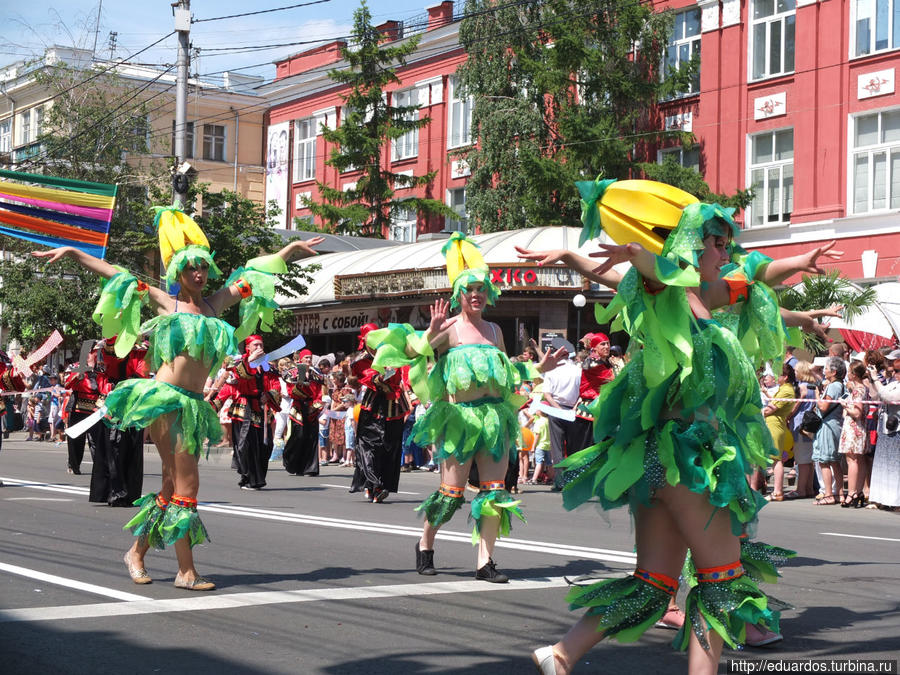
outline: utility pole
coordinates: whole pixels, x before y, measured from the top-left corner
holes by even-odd
[[[174,199],[184,204],[186,200],[188,187],[188,178],[183,167],[186,157],[187,103],[188,83],[190,60],[189,48],[190,44],[190,27],[191,23],[190,0],[179,0],[172,5],[175,22],[175,30],[178,34],[177,74],[176,87],[175,140],[175,162],[173,178],[173,187]]]

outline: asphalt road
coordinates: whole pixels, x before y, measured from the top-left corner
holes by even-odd
[[[130,582],[121,559],[132,538],[121,528],[135,510],[88,503],[90,462],[84,462],[82,476],[66,475],[65,446],[23,441],[21,434],[12,434],[0,456],[0,595],[0,673],[325,673],[408,674],[429,673],[532,673],[529,650],[555,641],[577,617],[566,609],[564,576],[623,574],[633,569],[631,524],[624,510],[603,516],[591,507],[567,514],[547,488],[530,488],[522,496],[529,525],[514,524],[513,537],[499,544],[494,559],[514,580],[506,586],[473,581],[474,557],[466,508],[445,528],[435,548],[439,576],[427,578],[415,574],[413,547],[421,525],[412,509],[438,485],[438,475],[425,472],[402,474],[401,492],[380,505],[364,503],[360,495],[347,494],[351,470],[326,466],[319,478],[289,476],[273,462],[266,491],[240,491],[227,454],[214,454],[201,462],[201,514],[213,541],[194,550],[199,571],[219,584],[214,593],[192,593],[174,588],[174,551],[151,552],[146,562],[154,584],[139,587]],[[900,514],[816,506],[806,500],[772,504],[762,511],[759,539],[799,550],[773,594],[797,608],[782,614],[783,643],[767,648],[725,653],[726,659],[897,658],[900,653]],[[686,656],[668,647],[675,632],[653,628],[636,644],[601,643],[579,664],[576,673],[686,673]],[[148,444],[144,492],[159,489],[159,460]]]

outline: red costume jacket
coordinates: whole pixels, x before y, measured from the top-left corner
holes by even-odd
[[[292,406],[289,413],[289,417],[298,424],[304,424],[304,417],[309,418],[310,414],[317,418],[323,406],[322,400],[324,380],[319,372],[301,365],[298,371],[296,381],[287,383],[288,394],[292,400]]]
[[[109,381],[104,373],[95,371],[90,371],[82,373],[74,372],[66,377],[65,388],[71,391],[66,407],[67,413],[91,414],[103,403],[106,394],[110,392],[114,386]]]
[[[280,410],[281,391],[279,375],[273,370],[263,371],[259,368],[251,368],[246,353],[232,371],[236,377],[233,383],[224,385],[216,397],[216,406],[219,410],[226,399],[232,397],[234,402],[229,411],[229,416],[232,420],[249,421],[253,426],[262,427],[264,418],[263,398],[266,405],[276,411]]]
[[[382,374],[371,368],[373,357],[367,353],[354,361],[351,365],[352,374],[357,376],[364,390],[361,402],[361,409],[371,412],[375,416],[389,420],[402,419],[409,413],[410,409],[408,400],[403,390],[403,384],[408,375],[408,366],[392,371],[386,369],[386,379]]]
[[[579,402],[576,406],[576,415],[584,419],[594,419],[580,404],[588,404],[598,397],[601,387],[614,379],[615,373],[611,365],[608,361],[589,359],[584,363],[580,385],[580,395]]]
[[[134,348],[123,358],[117,357],[114,350],[115,340],[109,340],[103,350],[103,361],[105,365],[104,374],[112,387],[124,380],[134,378],[146,378],[150,375],[146,362],[147,348]]]
[[[12,365],[0,363],[0,388],[5,392],[23,392],[26,388],[26,383],[21,374],[14,372]],[[7,411],[4,398],[0,395],[0,416],[5,415]]]

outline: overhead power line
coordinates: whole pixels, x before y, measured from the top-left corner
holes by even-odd
[[[192,23],[197,23],[228,19],[255,15],[268,13],[287,10],[330,2],[332,0],[313,0],[313,1],[277,8],[256,11],[210,18],[202,19],[192,19]]]

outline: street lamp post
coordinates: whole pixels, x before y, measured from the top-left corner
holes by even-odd
[[[575,338],[572,342],[577,345],[577,340],[579,340],[581,336],[580,319],[581,310],[586,304],[586,298],[582,293],[578,293],[572,298],[572,302],[576,309],[576,334]]]

